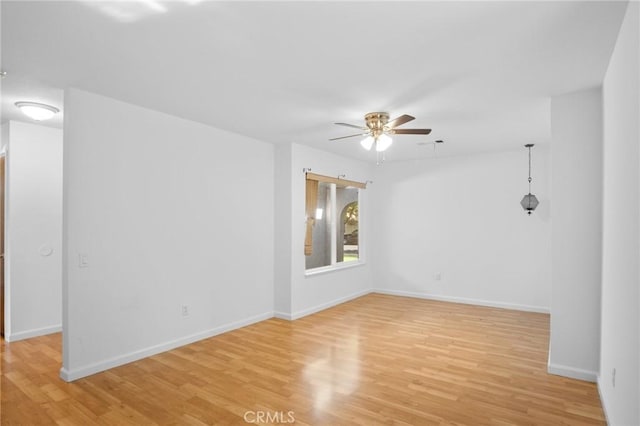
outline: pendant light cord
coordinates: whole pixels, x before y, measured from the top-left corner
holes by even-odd
[[[529,185],[529,193],[531,193],[531,184],[532,180],[531,175],[531,148],[530,146],[528,147],[529,151],[529,175],[528,179]]]

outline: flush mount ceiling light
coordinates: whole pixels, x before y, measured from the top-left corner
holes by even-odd
[[[52,106],[40,103],[20,101],[15,103],[15,106],[21,109],[24,114],[36,121],[39,121],[51,119],[55,114],[59,112],[59,109]]]

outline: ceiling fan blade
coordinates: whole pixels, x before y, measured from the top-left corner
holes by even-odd
[[[392,120],[387,123],[387,127],[394,128],[415,119],[415,117],[405,114],[403,115],[398,117]]]
[[[431,133],[431,129],[394,129],[393,132],[395,134],[406,134],[423,135],[427,135]]]
[[[368,130],[368,128],[360,126],[350,124],[346,123],[341,123],[342,122],[338,123],[334,123],[334,124],[344,126],[355,128],[362,130]]]
[[[334,138],[328,139],[331,141],[332,141],[349,138],[359,136],[365,136],[369,134],[367,133],[360,133],[362,134],[357,134],[346,136]]]

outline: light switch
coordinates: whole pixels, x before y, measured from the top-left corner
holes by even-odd
[[[88,256],[89,255],[85,254],[82,253],[78,255],[79,259],[79,268],[88,268],[89,265]]]

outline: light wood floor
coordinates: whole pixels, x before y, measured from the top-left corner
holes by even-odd
[[[244,418],[253,423],[262,410],[263,420],[294,421],[303,425],[389,424],[408,425],[454,424],[459,425],[576,425],[605,424],[596,385],[546,374],[549,320],[547,315],[372,294],[294,322],[272,319],[67,384],[58,378],[61,359],[61,336],[55,335],[2,345],[1,407],[2,425],[18,424],[27,425],[52,424],[76,425],[175,424],[246,424]]]

